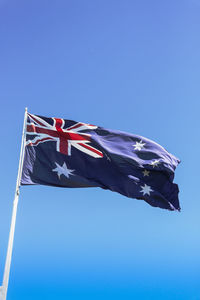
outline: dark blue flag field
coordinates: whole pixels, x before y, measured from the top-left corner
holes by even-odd
[[[180,210],[178,195],[178,186],[173,182],[175,169],[180,161],[176,157],[169,153],[160,145],[144,137],[120,131],[107,129],[93,125],[57,118],[48,118],[35,115],[28,113],[26,132],[26,141],[25,154],[21,181],[21,185],[32,185],[36,184],[60,187],[76,188],[81,187],[99,187],[117,192],[131,198],[141,199],[153,206],[163,208],[170,210]]]

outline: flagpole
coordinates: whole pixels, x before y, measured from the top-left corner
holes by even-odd
[[[10,228],[10,229],[7,252],[5,265],[3,279],[3,283],[1,287],[0,285],[0,300],[6,300],[9,278],[11,262],[13,247],[14,236],[16,220],[17,210],[19,197],[20,189],[20,184],[21,180],[23,163],[24,159],[25,147],[26,137],[26,133],[27,113],[27,108],[25,108],[24,122],[23,127],[23,131],[21,143],[21,147],[20,154],[18,172],[16,184],[16,188],[14,197],[13,206],[12,216]]]

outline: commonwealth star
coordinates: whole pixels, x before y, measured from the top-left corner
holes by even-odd
[[[66,164],[64,161],[63,166],[61,166],[57,163],[55,161],[55,163],[57,167],[54,169],[52,169],[53,172],[57,172],[57,174],[60,180],[60,176],[63,175],[68,178],[69,178],[70,175],[74,175],[72,172],[75,170],[68,169]]]

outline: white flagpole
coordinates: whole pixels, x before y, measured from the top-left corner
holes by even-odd
[[[7,252],[5,265],[3,279],[3,283],[1,287],[0,285],[0,300],[6,300],[9,279],[10,269],[12,255],[14,236],[16,219],[18,202],[19,197],[20,181],[21,183],[22,170],[24,158],[25,149],[26,135],[27,112],[27,108],[25,108],[24,122],[23,127],[23,131],[21,145],[20,155],[18,171],[16,186],[15,194],[13,204],[12,218],[11,221],[9,237]]]

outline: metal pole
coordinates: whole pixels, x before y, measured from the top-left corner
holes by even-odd
[[[12,218],[11,221],[9,237],[7,252],[5,265],[3,279],[3,283],[1,287],[0,285],[0,300],[6,300],[9,279],[10,269],[12,255],[14,236],[16,220],[17,210],[19,195],[20,182],[21,180],[23,163],[24,159],[25,147],[26,137],[26,133],[27,113],[27,108],[25,108],[24,122],[23,127],[23,131],[21,145],[20,155],[18,171],[15,194],[13,204]]]

